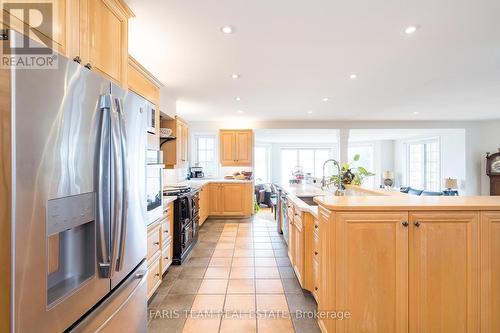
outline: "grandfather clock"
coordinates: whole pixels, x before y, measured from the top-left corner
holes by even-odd
[[[490,195],[500,195],[500,147],[499,152],[494,154],[487,153],[486,160],[487,158],[486,168],[486,172],[490,179]]]

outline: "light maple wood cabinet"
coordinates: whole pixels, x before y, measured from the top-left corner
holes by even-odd
[[[176,168],[187,167],[189,162],[189,127],[187,123],[177,116],[175,119],[163,119],[160,126],[163,128],[168,128],[172,129],[172,135],[177,139],[166,142],[162,146],[163,153],[165,166],[170,169]]]
[[[226,182],[222,183],[209,183],[209,201],[210,203],[209,214],[216,216],[250,216],[253,212],[253,183],[231,183]]]
[[[80,52],[83,63],[89,63],[94,71],[98,72],[124,87],[127,88],[128,50],[128,19],[134,16],[126,4],[120,0],[81,0],[80,14],[82,19],[80,26]]]
[[[335,276],[335,305],[337,309],[347,309],[352,315],[349,320],[336,321],[336,329],[340,332],[386,332],[401,333],[407,331],[408,299],[408,226],[403,225],[408,221],[408,213],[404,212],[386,213],[366,212],[368,213],[338,213],[335,217]]]
[[[220,135],[220,163],[224,166],[251,166],[253,162],[253,130],[220,130],[219,137]]]
[[[500,250],[500,212],[483,212],[481,216],[480,238],[481,244],[481,270],[480,268],[481,279],[480,283],[481,287],[481,305],[480,303],[481,314],[480,318],[481,322],[481,333],[489,333],[500,332],[500,299],[500,262],[499,258]]]
[[[200,190],[199,199],[199,224],[200,226],[205,222],[208,217],[210,210],[210,196],[209,192],[210,190],[210,186],[206,184],[205,183]]]
[[[80,64],[85,65],[125,88],[127,87],[128,45],[128,18],[135,16],[123,0],[56,0],[52,1],[36,0],[29,3],[48,3],[52,4],[53,20],[52,35],[45,24],[40,27],[34,26],[35,33],[29,33],[31,37],[51,47],[60,53],[71,59],[79,59]],[[24,17],[9,15],[9,26],[22,33],[26,30],[24,26],[31,22],[24,22]]]
[[[479,212],[416,212],[410,214],[410,239],[409,250],[410,256],[409,277],[409,307],[410,332],[479,332]]]
[[[0,22],[12,29],[22,33],[31,29],[29,37],[50,47],[60,53],[69,56],[75,49],[78,50],[78,37],[77,37],[79,26],[79,1],[61,0],[56,0],[50,1],[46,0],[20,1],[10,1],[2,3],[4,10],[0,18]],[[44,5],[48,4],[52,6],[52,23],[39,25],[39,21],[32,11],[32,22],[24,19],[24,10],[8,10],[6,6],[11,6],[15,7],[19,4],[24,4],[36,11],[37,5],[41,4]],[[46,9],[41,8],[42,12]]]
[[[304,254],[305,250],[304,245],[304,226],[302,220],[300,211],[295,210],[295,214],[293,220],[292,226],[293,240],[294,245],[293,246],[293,268],[300,284],[300,285],[304,287],[304,263],[305,259]]]
[[[146,260],[148,268],[148,277],[147,281],[148,299],[151,297],[162,282],[162,276],[167,270],[172,263],[173,254],[172,239],[171,234],[173,230],[173,202],[171,202],[164,211],[162,218],[151,224],[147,227],[147,251]]]
[[[342,309],[350,312],[350,320],[319,319],[318,323],[324,332],[408,332],[412,333],[429,332],[480,332],[480,321],[484,332],[498,331],[499,322],[491,314],[499,311],[499,297],[491,296],[500,290],[500,265],[487,255],[500,251],[500,214],[469,211],[383,211],[333,212],[319,206],[319,288],[317,295],[319,311],[332,311]],[[482,249],[480,252],[480,225],[482,234]],[[479,258],[482,252],[482,264]],[[480,296],[480,278],[482,291]]]

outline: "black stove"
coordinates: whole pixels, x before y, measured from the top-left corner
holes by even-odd
[[[196,243],[198,238],[199,218],[199,189],[186,186],[169,186],[164,189],[164,195],[177,197],[174,202],[174,214],[173,247],[173,264],[180,265],[186,258]]]

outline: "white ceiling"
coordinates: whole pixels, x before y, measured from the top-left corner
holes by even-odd
[[[255,141],[258,143],[278,143],[299,144],[318,143],[334,143],[338,142],[338,130],[332,129],[254,129],[255,137]]]
[[[448,119],[459,120],[500,118],[500,0],[387,0],[383,1],[363,0],[313,0],[309,1],[287,0],[258,1],[236,0],[126,0],[137,16],[130,23],[129,41],[130,53],[178,95],[178,112],[188,120],[205,121],[219,121],[231,118],[262,121],[281,120],[408,120]],[[401,31],[410,24],[418,24],[421,28],[411,37],[403,36]],[[234,35],[224,35],[218,30],[227,23],[237,28]],[[360,73],[357,80],[348,79],[351,72]],[[241,79],[231,80],[231,73],[241,73]],[[325,96],[330,98],[329,103],[320,101]],[[237,96],[242,97],[240,102],[234,101]]]
[[[349,132],[349,142],[370,142],[384,140],[399,140],[422,137],[436,137],[444,135],[457,134],[461,134],[465,136],[465,129],[351,129]]]

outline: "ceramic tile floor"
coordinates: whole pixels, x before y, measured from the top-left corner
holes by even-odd
[[[250,220],[207,220],[200,229],[198,242],[187,261],[182,266],[171,266],[158,290],[149,303],[149,317],[148,332],[216,333],[220,332],[242,333],[259,332],[286,333],[290,332],[305,333],[316,333],[320,331],[315,319],[305,319],[298,315],[304,311],[316,311],[316,304],[311,294],[301,289],[288,259],[286,245],[276,230],[276,223],[264,214],[258,214]]]

